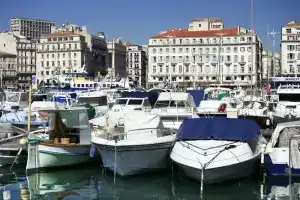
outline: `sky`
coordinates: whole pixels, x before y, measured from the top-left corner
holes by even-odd
[[[81,25],[86,25],[89,33],[95,33],[101,31],[105,32],[107,39],[117,38],[121,37],[123,41],[129,41],[136,44],[148,44],[148,38],[170,28],[187,28],[189,23],[195,18],[212,17],[221,17],[224,21],[225,27],[233,27],[239,25],[247,28],[251,28],[251,17],[250,0],[147,0],[84,0],[53,0],[49,1],[41,0],[1,0],[0,13],[0,31],[9,30],[9,20],[11,16],[53,20],[59,25],[67,22],[72,24]],[[276,33],[281,31],[281,26],[293,20],[300,21],[300,0],[254,0],[254,29],[263,42],[264,48],[272,49],[272,37],[266,33],[274,29]],[[280,33],[276,37],[276,50],[280,50]]]

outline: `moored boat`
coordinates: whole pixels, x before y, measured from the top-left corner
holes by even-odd
[[[182,124],[177,134],[177,139],[170,156],[173,162],[175,162],[184,172],[187,176],[198,181],[210,184],[247,176],[251,174],[259,160],[260,152],[260,128],[254,121],[245,119],[211,118],[198,118],[193,119],[186,119]]]
[[[43,168],[47,168],[67,166],[78,164],[88,161],[90,158],[89,154],[90,152],[90,126],[86,108],[80,107],[73,107],[71,108],[64,108],[43,110],[45,119],[46,117],[49,121],[49,129],[44,133],[49,134],[49,139],[42,139],[36,136],[32,133],[29,134],[28,139],[28,156],[26,168],[27,171]]]

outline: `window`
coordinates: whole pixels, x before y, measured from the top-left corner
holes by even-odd
[[[286,33],[291,33],[291,29],[286,29]]]
[[[157,61],[155,56],[153,56],[153,62],[156,63]]]
[[[55,62],[53,60],[52,62],[52,66],[55,66]]]
[[[182,48],[179,48],[179,53],[182,53]]]
[[[245,47],[240,47],[240,51],[243,52],[245,52]]]
[[[153,47],[152,53],[156,54],[154,53],[156,53],[156,49],[154,48]]]
[[[166,73],[170,72],[169,71],[169,67],[167,65],[166,67]]]
[[[295,50],[295,46],[293,45],[287,45],[287,49],[290,51],[291,51]]]
[[[231,56],[226,56],[226,61],[231,61]]]
[[[77,49],[77,44],[74,44],[74,48]]]
[[[233,70],[235,74],[237,71],[237,65],[234,65],[234,66]]]
[[[174,48],[172,48],[172,53],[176,53],[176,49]]]
[[[294,59],[295,57],[294,53],[288,53],[287,56],[288,59]]]
[[[179,73],[182,73],[182,66],[179,66]]]
[[[243,38],[242,36],[240,39],[241,42],[244,42],[245,40],[244,36]]]
[[[185,52],[188,53],[189,53],[189,48],[186,48]]]
[[[187,66],[189,65],[185,66],[185,72],[189,72],[189,66]]]
[[[217,51],[217,49],[215,48],[213,48],[213,53],[216,53]]]
[[[160,55],[163,51],[162,48],[160,48],[159,51]]]
[[[52,54],[52,58],[54,58],[54,54]]]
[[[74,66],[78,65],[77,64],[77,61],[75,59],[74,61]]]
[[[162,66],[160,66],[160,73],[162,73],[163,69],[162,71]]]
[[[250,52],[252,51],[252,47],[247,47],[247,51]]]
[[[244,73],[244,66],[242,66],[241,69],[241,73]]]
[[[172,71],[175,72],[175,65],[172,65]]]
[[[74,53],[74,57],[76,57],[76,55],[78,54]]]
[[[200,27],[201,27],[201,24],[197,25]]]
[[[227,53],[230,53],[231,49],[230,47],[227,47],[226,50]]]
[[[238,52],[238,48],[236,47],[235,46],[233,51],[236,52],[234,53]]]
[[[169,53],[169,48],[166,48],[166,52]]]
[[[42,60],[41,62],[41,66],[43,67],[44,66],[44,62]]]
[[[252,62],[252,55],[248,55],[248,62]]]
[[[244,56],[245,55],[241,55],[241,62],[244,62],[245,61]]]
[[[156,66],[153,66],[153,73],[156,73]]]
[[[234,62],[238,62],[238,56],[236,54],[234,57]]]
[[[210,49],[208,48],[206,48],[206,53],[209,53],[210,51]]]

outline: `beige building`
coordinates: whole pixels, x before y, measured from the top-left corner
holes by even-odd
[[[97,71],[101,71],[106,72],[107,52],[107,47],[103,33],[98,36],[87,33],[86,26],[80,27],[72,24],[63,25],[58,29],[52,29],[52,33],[39,39],[39,43],[37,45],[37,83],[39,84],[43,82],[47,84],[57,83],[63,77],[72,74],[87,72],[92,76],[95,76]]]
[[[189,28],[171,29],[160,33],[149,38],[148,52],[149,56],[148,61],[148,80],[149,84],[170,83],[180,85],[190,85],[193,83],[197,85],[213,83],[228,84],[236,84],[248,86],[255,86],[260,80],[262,52],[262,43],[258,36],[250,30],[239,26],[231,28],[224,28],[223,20],[216,18],[209,19],[205,18],[193,20],[189,25]]]
[[[272,77],[277,76],[281,74],[281,56],[279,53],[273,52],[267,50],[263,50],[262,55],[262,75],[264,79],[268,77]]]
[[[108,76],[109,76],[113,79],[119,77],[119,78],[123,78],[127,76],[126,63],[126,46],[122,43],[120,39],[115,40],[109,41],[108,40],[107,45],[109,58],[108,61]]]
[[[17,69],[16,65],[17,61],[17,51],[15,38],[13,34],[9,32],[1,32],[0,35],[0,85],[2,89],[2,87],[15,88],[17,83],[17,73],[16,69]]]
[[[292,21],[282,27],[281,44],[281,51],[282,61],[281,59],[282,74],[292,74],[292,75],[300,73],[300,22]]]
[[[134,81],[132,82],[137,86],[139,86],[146,87],[146,83],[147,57],[146,53],[143,48],[142,46],[138,45],[128,42],[126,42],[125,45],[127,50],[127,54],[126,58],[127,66],[128,77],[130,81]]]

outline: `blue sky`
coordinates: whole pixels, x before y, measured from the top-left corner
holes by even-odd
[[[9,30],[9,20],[11,16],[16,16],[45,19],[56,21],[58,25],[67,22],[79,25],[87,25],[88,31],[94,33],[98,31],[104,31],[108,39],[120,37],[125,41],[129,41],[139,44],[147,44],[149,37],[169,28],[186,28],[193,18],[210,17],[219,17],[224,19],[226,28],[238,25],[249,27],[251,23],[250,14],[250,0],[168,0],[104,0],[53,0],[49,1],[39,0],[2,0],[0,8],[0,30]],[[254,28],[264,42],[264,46],[268,48],[271,47],[271,41],[267,34],[267,27],[276,31],[281,31],[281,25],[293,20],[300,20],[300,0],[254,0]],[[279,44],[280,36],[277,34],[277,49],[279,49]]]

